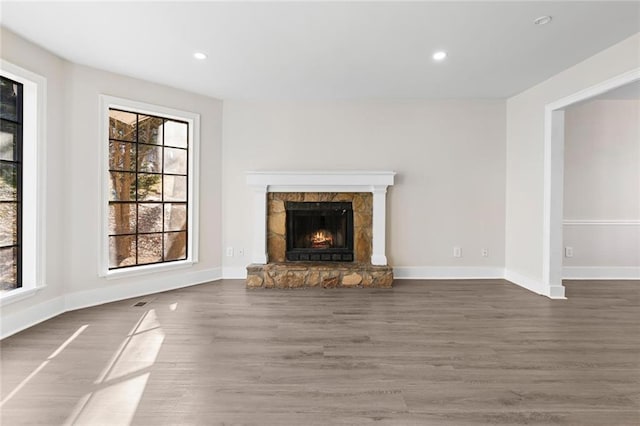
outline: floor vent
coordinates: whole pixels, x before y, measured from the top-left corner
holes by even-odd
[[[145,306],[147,302],[138,302],[132,306],[136,307],[140,307]]]

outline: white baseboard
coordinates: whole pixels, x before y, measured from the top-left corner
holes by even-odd
[[[504,269],[500,267],[426,267],[393,267],[393,271],[394,279],[484,279],[500,279],[504,278]]]
[[[66,311],[80,309],[112,302],[146,295],[190,286],[221,279],[221,268],[215,268],[206,270],[183,273],[176,275],[172,275],[165,278],[160,275],[137,281],[134,283],[129,282],[124,284],[109,284],[93,290],[72,293],[65,295],[65,307]]]
[[[96,289],[72,293],[52,299],[34,306],[26,308],[10,315],[3,315],[0,327],[0,339],[4,338],[65,312],[146,295],[190,286],[221,279],[221,267],[169,276],[165,278],[160,275],[133,283],[117,284],[110,282],[104,286]]]
[[[222,267],[222,279],[246,279],[247,273],[246,267]]]
[[[0,339],[3,339],[32,326],[61,314],[65,312],[65,305],[64,297],[60,296],[35,305],[27,307],[16,312],[10,315],[3,315],[0,324]]]
[[[538,294],[545,295],[545,287],[541,281],[509,270],[505,270],[504,279],[514,284],[524,288],[528,290]]]
[[[566,299],[563,286],[555,286],[549,287],[540,280],[509,270],[505,270],[504,279],[523,288],[538,294],[554,299]]]
[[[616,280],[640,280],[640,267],[565,267],[563,269],[563,279],[598,280],[603,280],[607,279]]]

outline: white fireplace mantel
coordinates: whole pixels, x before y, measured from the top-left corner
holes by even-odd
[[[371,261],[372,265],[387,265],[387,260],[385,252],[386,238],[386,193],[387,187],[393,185],[395,172],[391,171],[248,171],[247,176],[247,184],[254,190],[254,206],[252,262],[258,264],[264,264],[268,263],[267,252],[267,192],[371,192],[373,196],[372,252]]]

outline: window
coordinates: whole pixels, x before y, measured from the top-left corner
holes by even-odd
[[[0,306],[20,300],[33,294],[45,286],[44,275],[45,256],[46,178],[46,78],[0,59],[0,280]]]
[[[103,242],[105,249],[103,272],[107,275],[128,271],[143,270],[169,263],[189,263],[195,261],[193,240],[195,225],[193,194],[196,181],[194,177],[194,154],[197,149],[197,115],[103,96],[103,109],[105,114],[106,154],[106,208],[103,226],[106,238]]]
[[[23,93],[23,84],[0,75],[0,290],[6,291],[22,287],[22,161]]]

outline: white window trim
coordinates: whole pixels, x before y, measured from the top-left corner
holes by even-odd
[[[31,296],[46,286],[45,280],[46,250],[46,153],[46,78],[4,60],[0,59],[0,75],[23,84],[23,176],[22,195],[23,199],[22,234],[22,288],[0,292],[0,307],[18,301]]]
[[[110,279],[128,277],[184,268],[189,267],[198,262],[199,232],[199,171],[198,166],[200,139],[200,115],[195,113],[175,109],[107,95],[100,95],[100,118],[99,135],[101,158],[101,222],[98,228],[101,232],[99,253],[100,257],[98,276]],[[138,113],[185,121],[189,123],[188,196],[188,256],[186,260],[130,267],[119,269],[109,270],[108,206],[109,194],[109,108],[115,108]]]

